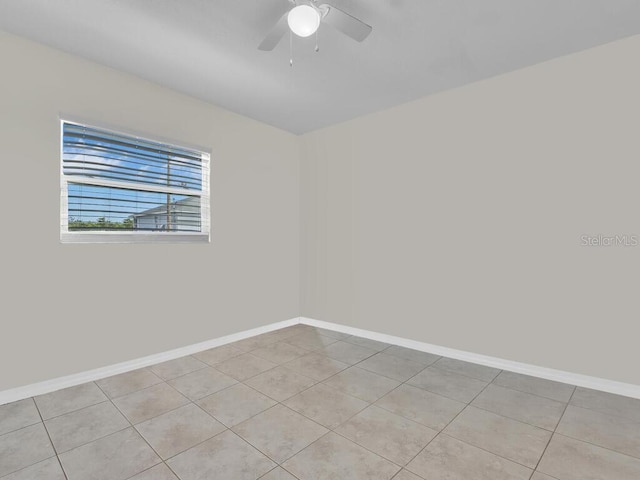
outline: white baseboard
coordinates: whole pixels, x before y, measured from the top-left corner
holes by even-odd
[[[447,357],[541,378],[625,396],[640,399],[640,386],[517,362],[440,346],[371,331],[304,317],[297,317],[291,319],[275,323],[195,344],[125,362],[12,389],[0,392],[0,405],[66,388],[171,360],[188,355],[300,323],[392,344]]]
[[[304,317],[300,317],[300,323],[312,326],[323,328],[409,348],[425,352],[509,371],[587,388],[625,396],[640,399],[640,386],[626,383],[532,365],[479,354],[449,348],[411,340],[389,335]]]
[[[0,405],[74,386],[84,383],[97,380],[185,356],[275,330],[294,325],[299,323],[299,317],[275,323],[237,333],[164,352],[116,364],[58,378],[11,389],[0,392]]]

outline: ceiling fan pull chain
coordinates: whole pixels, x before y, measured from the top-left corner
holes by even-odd
[[[315,33],[316,40],[315,51],[316,53],[319,52],[319,45],[318,36],[319,28],[318,28]]]
[[[290,44],[290,67],[294,66],[293,65],[293,35],[291,30],[289,30]]]

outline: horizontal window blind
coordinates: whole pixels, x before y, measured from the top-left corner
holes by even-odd
[[[208,162],[208,155],[194,150],[68,122],[62,122],[62,172],[66,202],[66,210],[63,214],[63,225],[67,232],[144,232],[205,233],[204,213],[208,214],[208,205],[203,205],[208,199]]]

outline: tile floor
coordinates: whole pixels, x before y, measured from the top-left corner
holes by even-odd
[[[161,364],[6,405],[0,407],[0,479],[5,480],[296,480],[640,480],[640,401],[490,368],[303,325],[297,325]]]

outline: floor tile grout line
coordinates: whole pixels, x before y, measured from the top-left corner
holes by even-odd
[[[494,380],[490,382],[490,383],[502,388],[513,390],[521,393],[525,393],[549,400],[557,401],[558,402],[568,404],[569,400],[565,401],[531,392],[498,383],[495,381],[500,377],[500,373]],[[501,373],[510,373],[521,376],[534,378],[539,380],[543,380],[573,387],[573,389],[570,399],[573,395],[573,392],[577,387],[574,385],[566,383],[550,380],[544,379],[540,377],[536,377],[507,370],[502,370]]]
[[[107,394],[107,398],[113,403],[114,400],[118,400],[124,397],[126,397],[130,395],[136,394],[143,391],[148,390],[154,387],[156,387],[164,383],[168,385],[168,382],[162,379],[160,379],[161,381],[152,385],[147,386],[130,392],[125,394],[114,397],[109,397]]]
[[[9,432],[4,433],[0,435],[0,439],[5,436],[16,433],[39,424],[39,423],[43,423],[44,425],[44,421],[40,420],[36,422],[29,425],[24,426]]]
[[[549,433],[554,433],[555,429],[551,429],[542,427],[538,425],[533,424],[526,421],[508,416],[488,409],[474,404],[470,404],[468,405],[479,410],[508,419],[537,429],[543,430]],[[558,417],[561,418],[562,414]]]
[[[32,400],[40,417],[43,426],[47,435],[57,461],[63,474],[65,479],[68,480],[68,476],[63,466],[59,455],[50,435],[36,401],[34,397],[31,397]]]
[[[295,454],[280,463],[278,463],[278,465],[286,470],[286,468],[282,466],[288,461],[292,459],[296,456],[300,454],[325,437],[333,432],[329,430],[328,431],[307,445]]]
[[[0,434],[0,438],[1,438],[7,435],[20,431],[38,424],[39,423],[43,423],[42,418],[41,420],[35,421],[35,422],[28,425],[25,425],[10,431]],[[33,397],[28,397],[31,398]]]
[[[296,480],[302,480],[297,476],[292,473],[288,470],[281,466],[283,465],[278,465],[271,470],[260,477],[256,480],[260,480],[266,477],[267,475],[276,470],[279,468],[283,470],[290,475]]]
[[[198,442],[190,447],[186,449],[176,453],[169,456],[165,459],[160,456],[155,450],[153,451],[157,454],[161,461],[169,466],[167,462],[182,454],[187,452],[190,450],[199,446],[224,433],[228,431],[234,432],[229,428],[225,428],[225,429],[211,436],[204,440]],[[140,436],[144,439],[142,435]]]
[[[566,438],[570,440],[576,441],[600,449],[626,457],[633,460],[640,461],[640,457],[638,457],[607,447],[590,442],[572,437],[562,433],[556,432],[552,435]]]
[[[98,383],[113,378],[144,370],[150,374],[158,380],[158,382],[143,388],[148,388],[164,381],[166,381],[160,377],[151,370],[150,368],[165,362],[160,362],[160,363],[147,366],[131,370],[118,374],[112,375],[98,379],[93,381],[100,389],[104,393],[107,398],[116,398],[135,392],[130,392],[120,395],[113,397],[106,392]],[[177,358],[182,358],[181,356]]]
[[[556,433],[556,431],[562,420],[577,388],[575,385],[567,403],[566,404],[562,414],[559,419],[547,443],[540,456],[532,474],[530,478],[534,475],[537,470],[553,438]]]
[[[383,459],[392,464],[400,469],[394,476],[402,470],[404,466],[380,454],[375,452],[369,448],[358,443],[354,441],[337,431],[331,431],[335,434],[346,440],[376,456]],[[410,460],[407,464],[411,461]]]
[[[610,416],[620,419],[624,419],[631,422],[636,423],[640,423],[640,418],[636,419],[625,415],[613,413],[609,411],[605,411],[601,409],[592,407],[568,403],[572,406],[578,408],[587,410],[601,414],[601,415]],[[620,395],[610,393],[596,390],[594,391],[608,395],[611,395],[615,397]],[[626,398],[630,398],[633,400],[638,400],[638,406],[640,409],[640,399],[635,399],[635,398],[620,396]],[[575,387],[576,392],[580,388],[585,388],[583,387]]]
[[[49,422],[53,420],[58,419],[67,415],[71,415],[96,406],[99,405],[109,402],[109,398],[108,397],[98,402],[84,406],[77,409],[66,412],[62,414],[51,417],[44,420],[42,421],[45,422]]]
[[[207,363],[200,360],[196,358],[192,355],[187,355],[170,360],[166,362],[162,362],[157,364],[151,365],[148,367],[153,374],[161,380],[166,383],[185,376],[210,367]],[[194,359],[203,364],[203,366],[185,373],[181,373],[181,374],[174,377],[169,378],[165,379],[151,369],[161,364],[183,359],[189,357]]]
[[[379,352],[351,366],[353,367],[357,367],[361,369],[381,376],[398,382],[404,383],[408,380],[423,372],[423,371],[428,368],[432,366],[430,365],[421,368],[416,374],[412,375],[407,379],[404,380],[389,376],[379,372],[372,370],[366,368],[358,365],[362,363],[376,355],[383,353],[384,352]],[[398,358],[391,355],[385,354],[385,355],[395,358]],[[403,359],[406,360],[408,359]]]
[[[492,383],[500,374],[503,370],[492,367],[488,367],[470,362],[454,359],[447,357],[439,357],[441,358],[429,366],[432,368],[449,373],[453,373],[469,378],[485,382],[486,383]],[[457,360],[457,361],[486,368],[495,370],[499,370],[499,373],[494,376],[491,380],[480,378],[448,368],[437,365],[438,362],[443,359]]]

